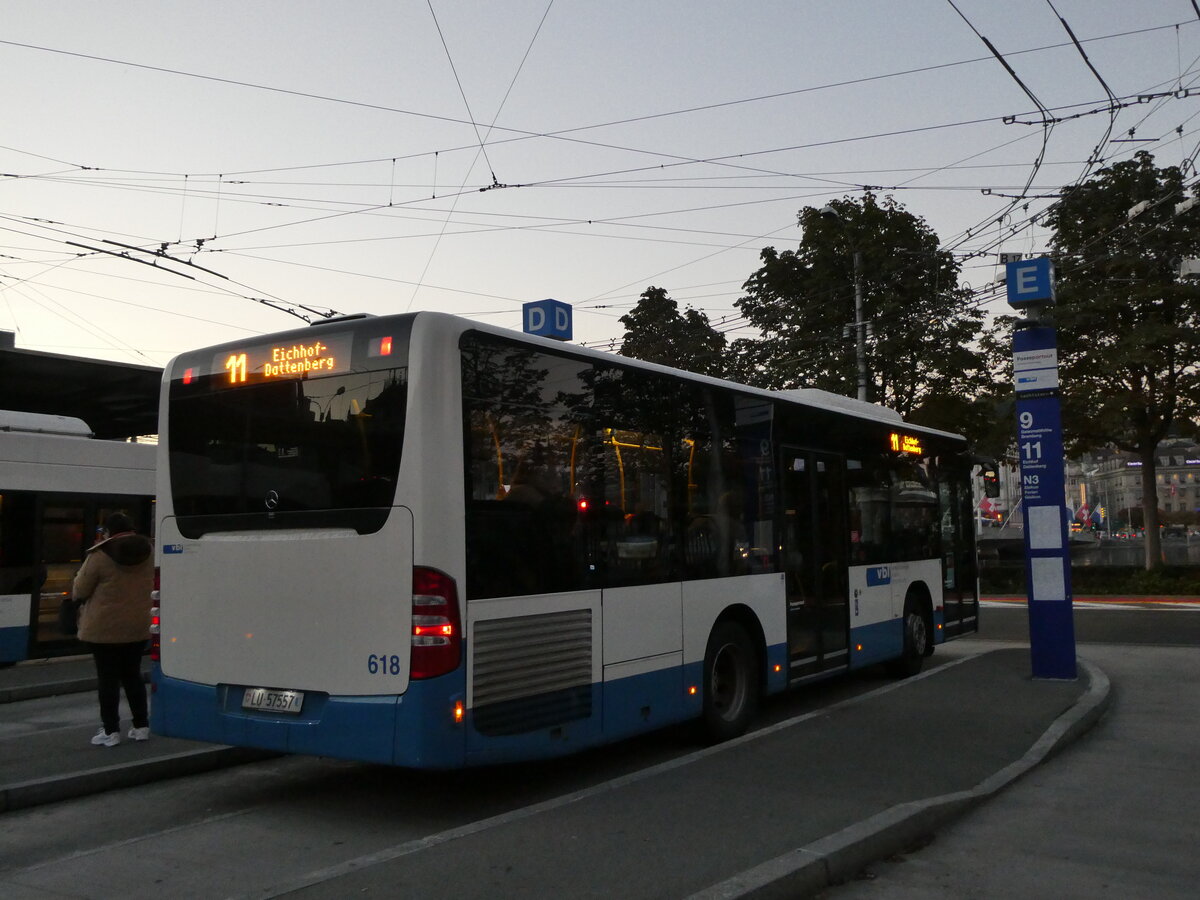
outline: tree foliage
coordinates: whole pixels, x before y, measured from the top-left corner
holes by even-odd
[[[719,376],[724,375],[724,357],[726,342],[724,335],[714,330],[705,314],[690,307],[681,313],[676,302],[662,288],[650,286],[642,294],[635,308],[619,320],[626,329],[620,353],[626,356],[698,373]]]
[[[1150,153],[1140,152],[1132,159],[1105,168],[1078,187],[1068,188],[1048,216],[1058,282],[1054,317],[1058,330],[1064,426],[1070,447],[1087,449],[1107,444],[1141,457],[1148,568],[1160,564],[1154,449],[1173,430],[1195,436],[1200,418],[1200,286],[1179,276],[1181,260],[1200,257],[1200,208],[1175,212],[1187,195],[1183,175],[1177,167],[1157,168]]]
[[[872,331],[866,342],[868,399],[895,409],[914,422],[959,431],[981,428],[987,417],[976,399],[989,378],[974,343],[982,328],[982,315],[971,302],[970,292],[959,286],[960,265],[950,253],[938,249],[939,239],[926,222],[889,197],[881,201],[869,192],[860,200],[833,200],[834,216],[808,206],[797,215],[804,234],[796,251],[766,247],[761,253],[762,265],[744,285],[745,294],[736,304],[762,338],[734,344],[741,378],[768,388],[815,387],[855,397],[858,377],[854,338],[856,253],[864,316]]]

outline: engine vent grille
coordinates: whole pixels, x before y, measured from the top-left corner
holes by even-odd
[[[491,735],[517,734],[589,717],[592,711],[592,612],[586,609],[476,622],[471,647],[473,670],[473,723],[478,732]]]

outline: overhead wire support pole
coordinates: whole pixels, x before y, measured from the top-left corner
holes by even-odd
[[[868,384],[866,353],[866,335],[867,323],[864,316],[863,275],[863,257],[842,216],[833,206],[825,206],[819,212],[820,216],[837,222],[843,233],[852,252],[853,275],[855,296],[855,319],[853,324],[854,330],[857,383],[856,396],[858,400],[867,402]]]
[[[857,382],[857,400],[867,402],[867,376],[865,339],[866,323],[864,319],[864,305],[862,285],[862,255],[861,250],[855,249],[853,253],[854,284],[855,294],[855,327]]]

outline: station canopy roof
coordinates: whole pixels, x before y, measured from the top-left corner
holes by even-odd
[[[87,423],[98,439],[121,439],[158,433],[158,398],[162,372],[161,368],[17,349],[13,348],[11,335],[0,333],[0,409],[75,417]]]

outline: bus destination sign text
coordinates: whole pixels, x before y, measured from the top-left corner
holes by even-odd
[[[326,336],[318,340],[282,342],[273,344],[227,350],[213,356],[210,369],[214,375],[220,376],[218,383],[229,387],[254,382],[285,380],[342,373],[350,368],[352,339],[349,334]]]
[[[889,441],[890,449],[894,452],[913,455],[922,455],[923,451],[922,445],[920,439],[916,436],[892,432],[889,437]]]

